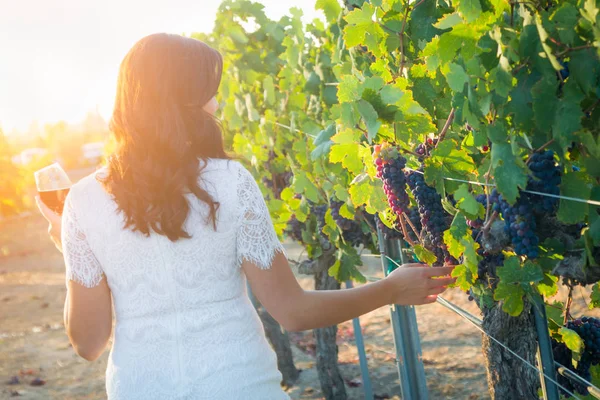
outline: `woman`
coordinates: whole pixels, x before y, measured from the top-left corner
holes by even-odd
[[[64,317],[67,334],[77,354],[90,361],[101,356],[111,335],[113,299],[116,319],[114,338],[106,373],[108,399],[125,399],[289,399],[280,386],[281,377],[260,321],[246,293],[246,280],[269,313],[289,332],[334,325],[389,304],[431,304],[454,280],[449,277],[452,267],[434,268],[410,263],[398,269],[381,281],[345,291],[305,291],[298,285],[275,232],[261,192],[249,172],[225,154],[219,123],[213,116],[218,106],[215,98],[222,74],[222,59],[219,53],[200,41],[176,35],[158,34],[143,38],[129,51],[121,65],[111,129],[119,146],[105,168],[73,185],[66,201],[62,219],[38,200],[39,208],[50,223],[49,234],[65,256],[67,289]]]

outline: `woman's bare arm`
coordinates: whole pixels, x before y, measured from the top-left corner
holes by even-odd
[[[254,294],[272,316],[288,331],[300,331],[334,325],[354,318],[389,304],[426,304],[435,301],[436,295],[443,292],[448,284],[453,283],[454,279],[447,276],[451,273],[453,267],[432,268],[419,264],[409,264],[398,269],[383,280],[352,289],[308,291],[303,290],[298,283],[284,255],[279,252],[275,257],[270,269],[262,270],[252,263],[244,260],[242,267],[248,279]],[[431,279],[440,276],[444,278]]]
[[[69,281],[67,295],[65,302],[64,317],[65,328],[70,341],[76,353],[88,361],[92,361],[98,358],[104,351],[110,338],[112,329],[112,308],[111,293],[105,277],[98,286],[88,288],[74,281]]]

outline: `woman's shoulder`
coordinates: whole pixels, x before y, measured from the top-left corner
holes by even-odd
[[[106,167],[102,167],[84,177],[71,186],[69,194],[71,201],[76,203],[88,200],[93,197],[98,198],[99,196],[108,195],[103,189],[100,180],[103,177],[108,173],[108,169]]]
[[[201,161],[201,172],[214,172],[219,171],[226,174],[231,174],[237,177],[241,173],[247,172],[246,168],[238,161],[233,159],[229,159],[209,158]]]

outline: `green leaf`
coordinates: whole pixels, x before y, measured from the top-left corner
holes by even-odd
[[[490,141],[495,144],[505,144],[508,140],[507,129],[505,125],[502,121],[497,121],[493,124],[482,127],[484,128]]]
[[[444,242],[447,246],[449,253],[455,258],[460,258],[465,250],[468,243],[465,241],[469,236],[465,217],[458,212],[455,216],[449,229],[444,232],[443,236]]]
[[[329,157],[330,162],[335,163],[341,163],[344,168],[354,174],[360,173],[363,169],[363,164],[359,154],[359,149],[360,145],[356,143],[350,143],[346,144],[336,144],[331,147]]]
[[[575,81],[568,79],[563,88],[564,94],[558,105],[554,116],[553,133],[553,137],[562,145],[566,147],[570,144],[573,139],[573,134],[581,128],[581,120],[583,116],[583,112],[579,104],[583,101],[584,96]]]
[[[398,88],[394,86],[390,85],[385,85],[381,90],[381,98],[384,103],[389,104],[394,104],[399,100],[400,100],[404,93]]]
[[[354,219],[354,212],[350,209],[346,203],[345,203],[340,207],[339,214],[339,215],[347,219],[352,220]]]
[[[540,281],[545,277],[540,266],[530,261],[525,262],[525,263],[522,267],[520,263],[519,258],[515,256],[511,256],[505,260],[504,265],[501,267],[497,268],[497,274],[501,283],[512,283],[527,284]]]
[[[381,122],[378,121],[378,117],[377,113],[371,104],[362,98],[357,104],[359,113],[365,122],[367,129],[368,135],[368,139],[371,140],[377,136],[378,131],[381,126]]]
[[[449,14],[445,14],[440,20],[433,25],[437,28],[443,30],[451,28],[456,25],[463,22],[462,18],[461,17],[458,13],[453,13]]]
[[[562,42],[568,45],[572,45],[575,37],[575,31],[574,27],[577,25],[578,13],[579,15],[577,8],[568,2],[564,2],[556,10],[550,19],[555,25],[561,42]]]
[[[269,75],[268,75],[263,79],[263,83],[264,95],[263,95],[265,103],[266,103],[271,106],[275,103],[275,92],[273,78]]]
[[[542,20],[540,14],[536,14],[535,20],[542,47],[546,55],[546,57],[552,65],[556,71],[561,71],[562,67],[554,55],[551,48],[546,42],[549,36],[542,24]]]
[[[523,297],[525,293],[523,289],[520,285],[511,284],[511,285],[502,284],[498,284],[498,285],[494,293],[494,299],[498,301],[502,301],[502,310],[508,314],[512,316],[516,316],[520,315],[523,310],[524,306],[523,301]]]
[[[342,10],[341,6],[339,4],[338,0],[317,0],[315,5],[315,9],[323,11],[325,15],[328,22],[332,23],[337,21],[338,17]]]
[[[286,49],[284,53],[281,54],[280,58],[284,60],[288,63],[290,67],[294,68],[298,67],[300,59],[300,49],[298,45],[291,36],[286,36],[283,41],[283,45]]]
[[[460,2],[457,1],[457,9],[460,14],[464,17],[467,23],[470,23],[476,20],[480,16],[482,11],[480,1],[478,0],[460,0]]]
[[[469,155],[464,149],[459,149],[456,143],[452,140],[444,140],[438,144],[437,148],[433,150],[430,157],[425,160],[425,177],[427,184],[435,186],[439,193],[444,193],[444,182],[443,177],[458,179],[471,179],[473,173],[476,169],[473,159]]]
[[[584,343],[580,336],[574,331],[565,327],[561,327],[558,332],[562,337],[563,341],[568,348],[572,351],[576,353],[580,353],[583,349]]]
[[[557,329],[563,325],[563,310],[564,304],[556,301],[551,304],[546,304],[546,311],[547,317],[549,322],[551,322],[555,325]]]
[[[571,197],[589,200],[591,192],[591,190],[588,184],[587,174],[583,172],[567,172],[562,178],[560,189],[561,196]],[[588,210],[588,204],[566,199],[560,199],[558,214],[557,216],[560,221],[566,224],[574,224],[583,221]]]
[[[485,212],[483,205],[477,201],[473,195],[469,191],[467,184],[461,184],[454,194],[454,197],[457,202],[456,206],[465,213],[468,218],[473,220],[483,216]]]
[[[420,262],[429,265],[431,265],[437,261],[437,257],[431,252],[420,245],[417,245],[413,248],[415,255]]]
[[[348,102],[353,102],[357,101],[361,99],[362,91],[362,87],[359,83],[358,79],[352,75],[344,75],[341,80],[338,86],[338,99],[341,103]]]
[[[381,180],[378,179],[374,180],[370,179],[368,180],[364,180],[359,183],[351,185],[349,191],[351,200],[354,207],[357,208],[364,205],[367,212],[373,214],[380,212],[384,212],[388,207],[387,199],[383,190]]]
[[[357,267],[362,265],[362,261],[356,249],[351,246],[341,244],[337,254],[337,259],[335,263],[328,271],[328,275],[334,278],[340,282],[343,282],[349,280],[353,280],[358,282],[365,283],[366,279],[358,269]]]
[[[590,302],[588,306],[591,309],[600,307],[600,288],[598,283],[595,283],[592,288],[592,291],[590,295]]]
[[[296,193],[305,194],[306,198],[314,202],[318,202],[319,199],[317,187],[311,181],[307,176],[305,172],[301,171],[296,171],[294,175],[293,186]]]
[[[492,161],[494,168],[494,178],[498,190],[509,203],[513,204],[517,199],[519,192],[519,188],[525,188],[527,183],[527,175],[522,167],[517,165],[515,156],[513,154],[510,144],[506,143],[495,143],[492,147]]]
[[[533,86],[532,90],[533,108],[535,122],[538,128],[542,131],[550,131],[553,123],[558,105],[557,93],[558,83],[556,77],[546,77]]]
[[[465,72],[462,66],[454,63],[449,63],[449,71],[446,75],[446,79],[451,89],[456,92],[463,92],[465,83],[468,83],[469,79],[468,75]]]
[[[329,139],[336,133],[336,129],[335,124],[331,124],[325,129],[320,131],[314,141],[315,149],[311,153],[311,160],[316,160],[320,158],[324,157],[329,154],[329,151],[334,142]]]

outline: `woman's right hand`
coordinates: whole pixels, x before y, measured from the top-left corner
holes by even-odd
[[[446,290],[447,286],[454,283],[457,279],[450,276],[455,266],[433,267],[423,264],[412,263],[402,265],[389,274],[385,279],[391,292],[391,304],[404,305],[418,305],[432,303],[436,301],[437,295],[442,293]]]

